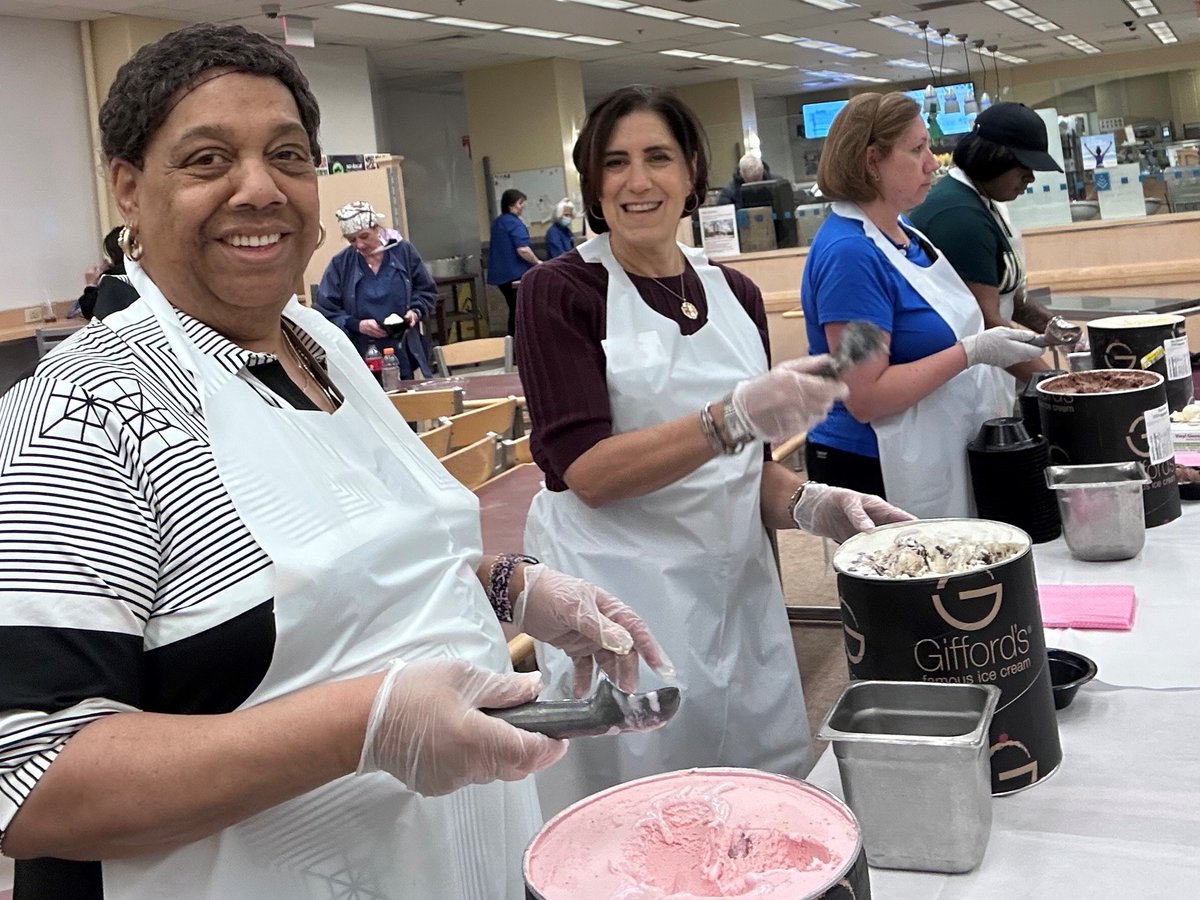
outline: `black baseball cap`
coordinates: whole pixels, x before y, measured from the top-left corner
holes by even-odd
[[[1063,171],[1053,157],[1047,152],[1048,146],[1046,127],[1038,114],[1023,104],[1014,102],[997,102],[976,116],[973,130],[979,137],[1004,147],[1011,152],[1023,166],[1036,171]]]

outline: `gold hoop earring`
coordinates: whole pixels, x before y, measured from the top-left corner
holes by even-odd
[[[130,225],[124,225],[121,230],[118,237],[118,244],[125,256],[134,261],[139,261],[144,252],[144,248],[140,244]]]
[[[325,242],[327,237],[326,227],[322,223],[318,223],[319,237],[315,250],[321,248]]]

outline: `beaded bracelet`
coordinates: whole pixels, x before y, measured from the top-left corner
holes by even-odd
[[[538,564],[539,560],[529,556],[518,554],[502,554],[496,558],[491,567],[489,573],[487,596],[499,620],[505,622],[513,622],[513,609],[512,600],[509,595],[509,587],[512,575],[518,563]]]

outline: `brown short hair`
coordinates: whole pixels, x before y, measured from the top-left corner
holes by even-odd
[[[869,146],[875,146],[884,157],[890,154],[896,142],[921,111],[919,104],[909,96],[899,92],[883,94],[871,92],[855,96],[836,116],[829,130],[818,165],[817,183],[824,196],[834,201],[868,202],[875,199],[879,193],[867,174],[866,151]]]
[[[672,92],[650,85],[632,85],[612,92],[597,102],[589,112],[573,150],[573,162],[580,176],[581,194],[589,228],[596,234],[608,232],[607,222],[598,214],[605,155],[609,141],[620,120],[631,113],[645,111],[654,113],[661,117],[681,149],[685,160],[694,167],[692,195],[680,215],[681,219],[691,214],[704,200],[707,192],[708,156],[705,134],[692,110]]]

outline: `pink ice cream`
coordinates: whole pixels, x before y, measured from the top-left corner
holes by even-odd
[[[548,900],[698,900],[702,898],[800,898],[818,896],[845,873],[859,852],[859,832],[852,815],[838,800],[802,782],[753,770],[717,768],[681,771],[637,780],[584,799],[551,820],[533,842],[526,855],[525,867],[527,882]]]

